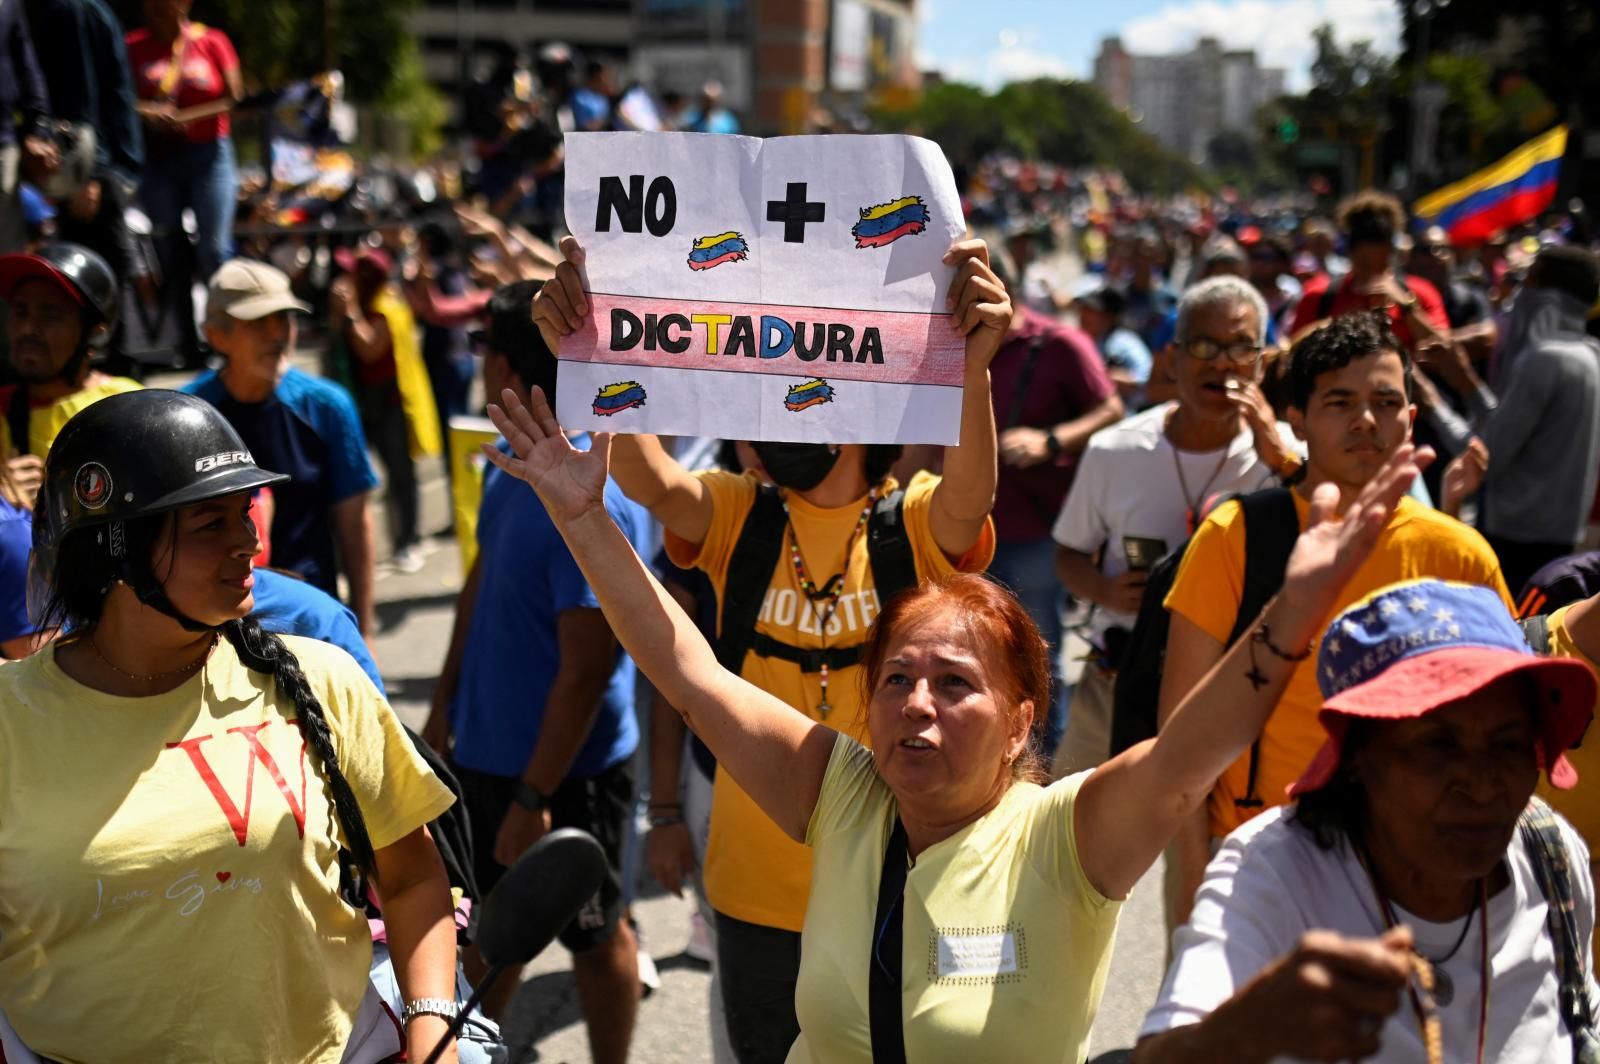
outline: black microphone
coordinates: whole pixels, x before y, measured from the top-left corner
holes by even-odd
[[[572,827],[551,831],[526,851],[493,887],[482,904],[475,941],[489,968],[424,1064],[435,1064],[446,1046],[456,1039],[468,1016],[508,966],[520,968],[542,952],[576,916],[580,908],[597,893],[608,871],[606,856],[599,843],[590,834]]]

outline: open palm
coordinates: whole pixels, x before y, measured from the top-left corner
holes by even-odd
[[[1293,596],[1319,616],[1332,609],[1342,588],[1370,555],[1390,515],[1417,476],[1433,459],[1433,450],[1408,443],[1398,449],[1351,503],[1342,520],[1336,518],[1340,490],[1332,483],[1319,484],[1313,492],[1307,526],[1292,551],[1285,574],[1284,594]]]
[[[607,474],[611,433],[594,434],[589,452],[575,449],[564,435],[541,389],[535,386],[530,396],[531,410],[509,389],[502,393],[500,405],[489,405],[489,416],[514,451],[510,457],[492,446],[484,446],[484,453],[498,468],[531,485],[554,522],[560,524],[604,506],[604,487]]]

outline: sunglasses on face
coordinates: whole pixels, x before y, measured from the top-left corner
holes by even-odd
[[[1247,364],[1253,362],[1261,353],[1261,346],[1251,341],[1237,341],[1226,343],[1220,343],[1209,338],[1202,337],[1185,342],[1183,346],[1190,356],[1202,361],[1210,362],[1224,356],[1230,361],[1237,364]]]

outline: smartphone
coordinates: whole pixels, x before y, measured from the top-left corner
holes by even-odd
[[[1149,571],[1169,551],[1165,539],[1130,535],[1123,537],[1123,546],[1129,569],[1135,571]]]

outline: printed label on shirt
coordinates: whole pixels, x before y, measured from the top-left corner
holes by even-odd
[[[939,977],[995,976],[1018,972],[1016,936],[1010,932],[993,934],[939,934],[937,940],[937,969]]]

